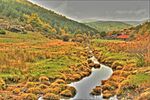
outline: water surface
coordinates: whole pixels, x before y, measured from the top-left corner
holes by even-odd
[[[72,100],[77,99],[85,99],[83,100],[87,99],[102,100],[102,95],[100,96],[94,96],[90,95],[91,90],[97,86],[101,85],[101,81],[104,80],[108,79],[112,74],[113,73],[112,69],[107,66],[101,64],[101,68],[96,69],[94,68],[93,67],[92,72],[90,76],[86,77],[81,80],[80,81],[71,83],[70,86],[72,86],[76,88],[77,92],[78,93],[74,96],[76,97],[71,98]],[[95,58],[94,58],[91,59],[95,59],[96,64],[97,62]]]

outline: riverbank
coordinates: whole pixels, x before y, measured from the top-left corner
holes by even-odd
[[[102,90],[103,98],[105,98],[107,99],[113,96],[117,95],[118,100],[123,99],[132,99],[145,100],[149,98],[150,90],[149,92],[150,82],[150,70],[148,66],[144,66],[142,67],[140,66],[142,63],[141,59],[137,58],[137,56],[128,52],[124,52],[126,51],[119,45],[123,46],[121,45],[129,46],[130,42],[129,45],[127,42],[121,41],[110,41],[108,40],[107,42],[99,41],[101,42],[93,41],[93,50],[94,54],[99,61],[104,64],[110,66],[113,70],[114,72],[112,76],[107,80],[102,81],[102,86],[94,88],[92,93],[93,95],[97,95],[99,92],[99,96],[100,95],[99,91]],[[119,49],[119,52],[116,50]],[[123,48],[128,48],[126,47],[125,47]]]
[[[94,65],[95,67],[92,66],[92,70],[91,75],[88,75],[90,76],[84,78],[81,80],[76,82],[72,82],[72,83],[68,85],[71,86],[75,87],[77,91],[76,95],[72,98],[71,99],[71,100],[86,99],[101,100],[103,99],[102,96],[96,96],[96,97],[90,94],[90,93],[92,89],[93,88],[98,85],[99,85],[99,82],[103,80],[107,80],[112,74],[113,73],[112,69],[107,66],[103,65],[101,65],[95,57],[96,56],[91,56],[93,57],[89,58],[88,63],[89,61],[89,65]],[[93,55],[92,53],[91,55]]]

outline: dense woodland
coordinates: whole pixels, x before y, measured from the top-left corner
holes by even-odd
[[[45,32],[47,34],[70,34],[81,33],[85,33],[85,32],[90,34],[97,33],[97,31],[96,30],[85,25],[81,23],[76,22],[65,17],[66,16],[59,15],[54,12],[50,10],[47,10],[36,5],[26,1],[27,0],[0,0],[0,17],[8,21],[13,23],[23,25],[21,26],[26,26],[26,27],[30,25],[36,29],[37,30]]]

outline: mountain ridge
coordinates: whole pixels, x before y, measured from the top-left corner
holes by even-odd
[[[93,34],[97,32],[95,29],[88,26],[84,24],[73,20],[68,18],[65,16],[59,14],[51,10],[46,9],[38,5],[28,1],[29,0],[0,0],[0,6],[1,8],[0,13],[0,17],[15,23],[23,25],[28,24],[30,24],[38,30],[43,31],[47,33],[52,33],[52,34],[56,33],[58,34],[62,34],[67,33],[65,34],[73,33],[71,34],[78,33],[89,33]],[[53,30],[55,31],[52,31]]]
[[[132,27],[132,25],[119,21],[93,21],[95,22],[84,23],[87,25],[98,30],[99,32],[106,31],[106,32],[114,30],[116,30],[114,31],[126,28],[129,28],[131,25]]]

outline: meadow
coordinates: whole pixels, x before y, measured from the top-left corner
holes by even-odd
[[[86,50],[84,48],[81,44],[73,42],[64,42],[61,40],[50,40],[39,33],[31,32],[27,34],[15,33],[7,31],[5,35],[0,35],[0,82],[1,80],[0,87],[0,95],[1,99],[16,99],[16,98],[28,100],[33,99],[31,100],[37,99],[40,95],[41,94],[45,94],[45,98],[53,97],[57,99],[59,99],[61,95],[62,96],[72,97],[75,93],[70,91],[74,91],[76,90],[72,87],[67,86],[67,83],[81,79],[81,78],[89,75],[91,71],[86,62],[87,58]],[[52,94],[47,94],[47,93],[51,93]],[[56,89],[55,91],[55,87],[57,87]],[[40,92],[43,91],[42,93]],[[50,91],[52,92],[47,92]]]
[[[143,36],[138,38],[133,41],[110,40],[105,40],[97,39],[92,41],[93,46],[93,50],[95,55],[101,63],[102,63],[111,67],[113,70],[114,71],[112,76],[107,80],[103,80],[102,82],[102,86],[94,88],[91,94],[95,94],[99,93],[99,90],[102,90],[103,96],[105,98],[109,98],[115,95],[117,95],[118,99],[129,99],[146,100],[148,97],[150,93],[149,91],[150,77],[150,68],[149,70],[150,63],[149,59],[150,56],[149,35],[148,35],[144,37]]]

